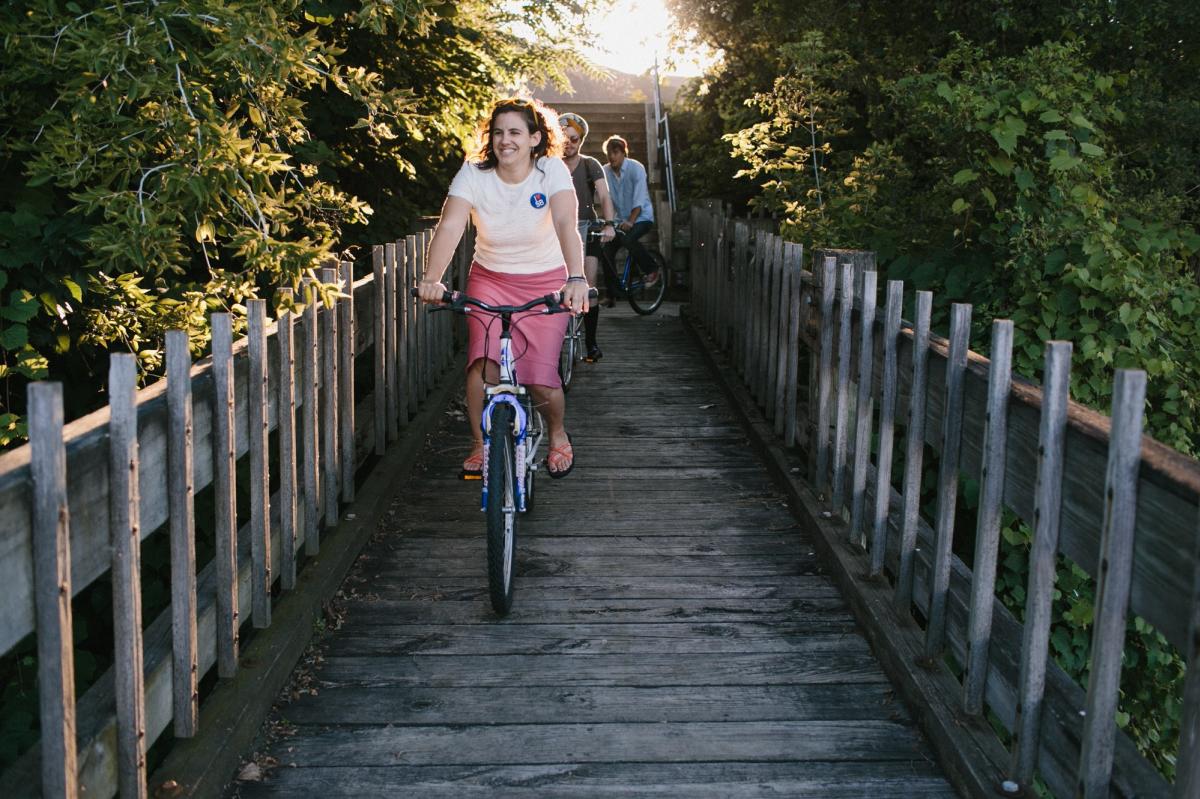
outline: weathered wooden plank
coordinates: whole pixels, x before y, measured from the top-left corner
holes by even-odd
[[[252,574],[252,625],[260,629],[270,626],[271,602],[270,591],[273,580],[270,552],[268,434],[268,422],[266,410],[269,392],[266,356],[266,325],[265,300],[255,299],[247,301],[248,317],[247,333],[250,371],[247,402],[249,411],[250,475],[249,483]]]
[[[1044,397],[1038,448],[1038,492],[1033,540],[1030,554],[1018,704],[1011,779],[1022,786],[1030,784],[1037,761],[1046,665],[1048,657],[1061,503],[1063,456],[1070,376],[1071,343],[1067,342],[1048,342],[1045,351]]]
[[[859,370],[857,387],[854,462],[852,471],[850,524],[847,535],[849,542],[860,544],[864,533],[864,503],[868,465],[870,457],[874,401],[872,393],[874,357],[874,336],[877,284],[877,272],[867,270],[862,276],[861,291],[860,337],[858,347]]]
[[[803,613],[807,626],[829,632],[853,633],[853,622],[838,598],[809,598],[756,600],[723,598],[715,606],[711,598],[644,599],[617,597],[600,600],[542,600],[535,596],[522,596],[506,618],[506,623],[566,624],[602,620],[608,624],[647,623],[683,623],[790,622]],[[467,624],[490,623],[495,619],[484,593],[475,598],[452,602],[385,598],[368,595],[346,599],[342,607],[355,619],[355,624],[373,627],[406,624]],[[442,579],[474,579],[479,587],[486,589],[482,552],[478,558],[424,571],[427,578],[446,571]],[[798,575],[754,573],[742,575],[731,569],[730,577],[758,579]],[[388,574],[379,579],[385,584],[406,584],[406,575],[402,574],[393,583]],[[649,576],[658,579],[662,575],[639,575],[617,572],[615,580]],[[541,576],[537,571],[520,571],[519,580]],[[596,574],[595,570],[579,569],[581,579]],[[561,577],[571,572],[555,571],[548,574]],[[674,572],[671,576],[681,579],[686,573]],[[405,567],[406,561],[398,561],[397,566]],[[716,574],[712,579],[723,578],[724,574]]]
[[[992,327],[991,356],[983,463],[980,479],[968,638],[969,642],[964,689],[964,711],[971,715],[982,713],[984,689],[987,677],[1000,532],[1009,392],[1011,388],[1011,368],[1014,325],[1010,320],[995,320]]]
[[[421,403],[423,396],[420,385],[420,327],[422,314],[419,301],[410,295],[409,289],[419,281],[422,274],[418,266],[416,236],[410,235],[405,238],[405,271],[404,278],[399,287],[400,294],[407,306],[404,339],[407,348],[408,374],[406,385],[409,397],[410,413],[415,413]]]
[[[1112,428],[1105,488],[1106,499],[1096,594],[1095,614],[1077,794],[1085,799],[1098,799],[1109,796],[1117,725],[1116,721],[1133,559],[1138,477],[1147,377],[1143,371],[1121,369],[1116,372],[1113,385]]]
[[[321,363],[321,393],[320,404],[322,441],[321,452],[322,477],[320,488],[322,516],[325,526],[331,529],[336,526],[340,513],[340,478],[341,474],[339,438],[340,434],[339,415],[343,410],[339,405],[339,372],[341,367],[338,356],[338,300],[328,296],[320,313]],[[326,267],[319,270],[321,283],[333,286],[338,281],[336,268]]]
[[[859,763],[811,762],[707,763],[559,763],[532,765],[475,765],[465,769],[459,766],[319,767],[282,768],[272,774],[272,781],[241,783],[237,791],[245,799],[272,796],[360,797],[389,794],[399,784],[425,799],[497,799],[550,795],[564,799],[606,799],[612,797],[686,797],[690,799],[748,799],[774,795],[808,799],[913,799],[954,799],[957,795],[931,764],[924,761],[873,762],[868,773]]]
[[[874,489],[875,500],[873,508],[870,542],[871,561],[870,574],[874,578],[882,573],[887,546],[887,536],[895,425],[895,413],[897,389],[897,368],[896,345],[900,331],[903,296],[903,281],[892,280],[887,282],[887,295],[882,332],[883,370],[880,388],[881,396],[878,453]]]
[[[374,382],[375,452],[378,457],[383,457],[388,439],[388,424],[395,415],[395,396],[391,389],[387,340],[387,320],[389,316],[386,293],[385,262],[385,245],[373,245],[372,250],[372,261],[374,284],[374,316],[373,321],[375,346],[373,352]],[[389,261],[394,260],[394,244],[390,244],[391,251]]]
[[[338,301],[339,369],[338,374],[341,472],[340,476],[342,501],[348,504],[354,502],[355,492],[356,453],[355,430],[355,327],[354,304],[349,297]],[[340,279],[341,290],[352,297],[353,291],[353,268],[351,262],[343,261],[340,267]]]
[[[402,340],[406,301],[398,295],[404,264],[399,260],[405,257],[402,243],[389,242],[386,246],[386,280],[385,285],[387,353],[388,371],[387,379],[389,392],[388,411],[388,440],[396,440],[399,435],[399,425],[407,422],[408,417],[407,398],[407,354]]]
[[[303,314],[303,327],[304,335],[302,352],[303,380],[302,420],[303,424],[302,464],[304,495],[304,516],[305,552],[311,557],[319,553],[320,538],[321,450],[318,441],[320,408],[320,374],[319,355],[320,351],[318,313],[319,296],[312,282],[305,282],[305,308]]]
[[[298,498],[296,441],[296,416],[294,316],[290,306],[293,290],[286,288],[279,291],[283,306],[278,313],[277,332],[279,348],[278,424],[279,480],[279,508],[281,543],[280,580],[283,590],[293,590],[296,584],[296,561]]]
[[[118,783],[122,797],[145,798],[146,794],[145,725],[140,550],[137,489],[138,473],[136,394],[137,364],[133,354],[117,353],[111,355],[108,383],[110,414],[110,506],[112,557],[111,571],[114,633],[114,670],[117,720],[117,761]]]
[[[215,561],[217,565],[217,599],[218,675],[225,679],[237,673],[239,620],[237,616],[236,546],[236,403],[233,354],[232,321],[229,313],[214,313],[210,318],[212,341],[212,365],[214,381],[213,436],[214,469],[213,486],[215,518],[214,529]]]
[[[341,657],[373,656],[458,657],[568,654],[572,656],[674,654],[680,655],[792,653],[801,658],[827,654],[864,654],[869,651],[865,639],[839,631],[830,632],[828,622],[786,622],[606,624],[463,624],[452,626],[425,624],[389,626],[352,627],[322,648],[326,656]]]
[[[787,391],[789,328],[790,319],[789,306],[792,273],[791,254],[791,245],[780,241],[781,253],[779,258],[777,294],[773,301],[776,312],[775,341],[776,356],[774,372],[772,404],[772,417],[777,435],[782,435],[786,425],[785,400]]]
[[[922,472],[926,414],[928,346],[933,293],[919,291],[916,295],[915,319],[911,353],[912,373],[910,385],[904,474],[902,480],[903,524],[900,535],[899,571],[895,583],[895,605],[899,609],[907,613],[912,602],[913,560],[920,510],[920,487]]]
[[[677,575],[689,575],[697,577],[716,577],[724,574],[744,576],[775,575],[797,575],[815,572],[819,567],[815,557],[745,556],[736,561],[723,563],[716,559],[695,555],[682,555],[663,559],[660,565],[646,564],[644,558],[623,557],[619,555],[578,557],[567,560],[552,558],[525,558],[518,552],[517,563],[530,574],[586,574],[598,569],[617,575],[631,576],[635,575],[654,576],[666,572]],[[460,564],[447,561],[438,561],[425,567],[421,572],[428,575],[445,575],[484,574],[482,548],[479,558]],[[415,569],[427,562],[427,558],[416,558],[400,562],[404,568]]]
[[[616,575],[529,575],[521,574],[522,601],[638,599],[651,600],[676,599],[697,599],[746,602],[768,600],[838,599],[839,595],[827,578],[819,575],[795,576],[730,576],[699,581],[683,576],[659,575],[652,581]],[[434,577],[416,574],[384,575],[365,570],[370,576],[373,589],[381,593],[385,590],[394,596],[427,603],[476,602],[486,597],[486,587],[476,576]],[[353,618],[345,621],[348,628],[354,626]]]
[[[814,488],[820,493],[827,487],[830,455],[830,434],[831,400],[834,379],[832,366],[833,362],[834,300],[836,285],[836,260],[826,257],[822,266],[819,363],[816,438],[814,447],[816,454]]]
[[[785,446],[794,446],[797,442],[797,399],[799,372],[800,344],[800,331],[803,320],[802,306],[803,302],[802,283],[803,245],[796,243],[788,243],[787,258],[789,277],[787,303],[787,336],[785,386],[783,401],[785,418],[783,432]]]
[[[32,500],[33,563],[38,639],[38,693],[42,759],[41,786],[43,796],[71,798],[77,795],[76,719],[71,596],[69,509],[67,499],[67,461],[63,438],[63,412],[62,383],[38,382],[27,385],[27,399]]]
[[[173,715],[175,736],[184,738],[194,736],[198,726],[198,665],[196,621],[195,535],[193,502],[191,361],[187,331],[171,330],[166,333],[166,356],[169,423],[168,491],[171,510],[170,522],[171,600],[173,636]]]
[[[672,725],[668,735],[661,724],[607,724],[603,734],[584,724],[558,724],[536,725],[502,724],[466,727],[417,726],[362,730],[336,729],[291,737],[290,744],[297,763],[319,758],[325,762],[365,767],[404,764],[448,765],[503,762],[515,749],[524,763],[559,762],[565,758],[573,762],[651,761],[655,762],[816,760],[843,761],[869,757],[874,760],[911,760],[920,736],[909,726],[888,721],[729,722],[721,725],[680,723]]]
[[[648,542],[616,540],[595,529],[589,536],[564,536],[548,526],[543,525],[546,534],[539,534],[538,528],[530,524],[523,528],[519,552],[527,558],[540,557],[567,558],[583,556],[650,557],[657,553],[665,558],[678,555],[695,555],[716,558],[741,557],[747,555],[771,555],[783,558],[809,554],[812,547],[791,532],[749,536],[714,536],[699,534],[668,536],[657,536]],[[482,542],[466,537],[423,536],[411,533],[392,545],[391,552],[396,557],[409,557],[423,554],[446,560],[478,557]]]
[[[852,347],[852,321],[855,299],[853,277],[853,264],[844,261],[840,266],[838,305],[838,340],[837,349],[838,357],[833,450],[831,506],[835,518],[842,518],[845,494],[850,394],[850,374]]]
[[[684,693],[675,687],[581,686],[566,690],[553,686],[454,686],[449,688],[409,687],[332,687],[322,689],[318,695],[302,694],[281,709],[282,715],[291,723],[325,725],[491,723],[518,709],[525,723],[551,723],[568,718],[576,723],[807,720],[899,720],[908,717],[903,706],[892,698],[887,683],[806,685],[692,686]]]
[[[924,651],[925,657],[932,659],[940,655],[944,646],[945,634],[945,611],[955,527],[956,500],[958,492],[965,370],[969,345],[971,305],[956,303],[951,306],[951,345],[945,373],[945,399],[939,464],[934,571],[929,615],[927,623]]]
[[[781,237],[775,236],[771,238],[772,250],[767,299],[767,311],[766,373],[762,403],[766,417],[770,422],[775,419],[777,408],[776,399],[780,376],[779,354],[782,337],[780,332],[781,312],[781,299],[783,295],[784,257],[784,244]]]
[[[868,653],[821,653],[805,659],[792,654],[646,655],[634,659],[621,655],[593,655],[565,658],[518,655],[496,655],[467,658],[373,657],[326,657],[321,680],[329,685],[422,686],[429,687],[515,685],[605,686],[612,685],[645,686],[681,685],[730,685],[813,684],[884,681],[883,674]]]

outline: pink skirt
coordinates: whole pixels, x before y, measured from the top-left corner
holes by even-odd
[[[511,350],[515,361],[517,377],[522,384],[561,388],[558,363],[568,319],[568,314],[545,315],[536,309],[513,317]],[[473,261],[468,277],[466,293],[472,297],[493,305],[519,305],[535,298],[559,291],[566,277],[566,265],[534,274],[512,274],[493,271]],[[499,363],[499,338],[502,325],[499,317],[472,307],[467,316],[468,334],[468,367],[480,358]]]

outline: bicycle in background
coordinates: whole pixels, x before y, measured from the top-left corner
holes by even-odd
[[[639,314],[647,315],[657,310],[663,302],[669,280],[669,271],[666,261],[656,248],[643,246],[655,268],[647,274],[627,248],[619,246],[624,234],[618,229],[614,241],[618,244],[601,246],[599,261],[605,277],[607,289],[617,296],[625,297],[634,311]],[[594,220],[587,235],[598,240],[603,226],[611,223],[615,228],[621,220]]]

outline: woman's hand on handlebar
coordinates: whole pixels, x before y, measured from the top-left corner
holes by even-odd
[[[419,298],[425,303],[430,304],[441,304],[447,290],[446,286],[439,281],[423,280],[418,283],[417,288]]]
[[[590,306],[588,297],[589,287],[584,280],[567,280],[561,289],[562,303],[573,313],[579,314],[587,312]]]

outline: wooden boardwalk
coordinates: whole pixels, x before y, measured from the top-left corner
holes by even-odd
[[[263,737],[255,759],[266,767],[263,779],[231,782],[227,796],[412,797],[530,796],[843,797],[955,797],[889,684],[762,462],[749,446],[734,410],[712,379],[694,342],[669,306],[653,318],[605,310],[600,333],[606,356],[597,366],[581,364],[569,398],[568,421],[579,456],[576,471],[562,482],[539,477],[537,506],[520,527],[517,594],[511,616],[497,621],[487,604],[478,484],[453,479],[467,446],[461,411],[451,411],[431,435],[411,484],[399,486],[390,512],[343,587],[329,630],[319,635]]]

